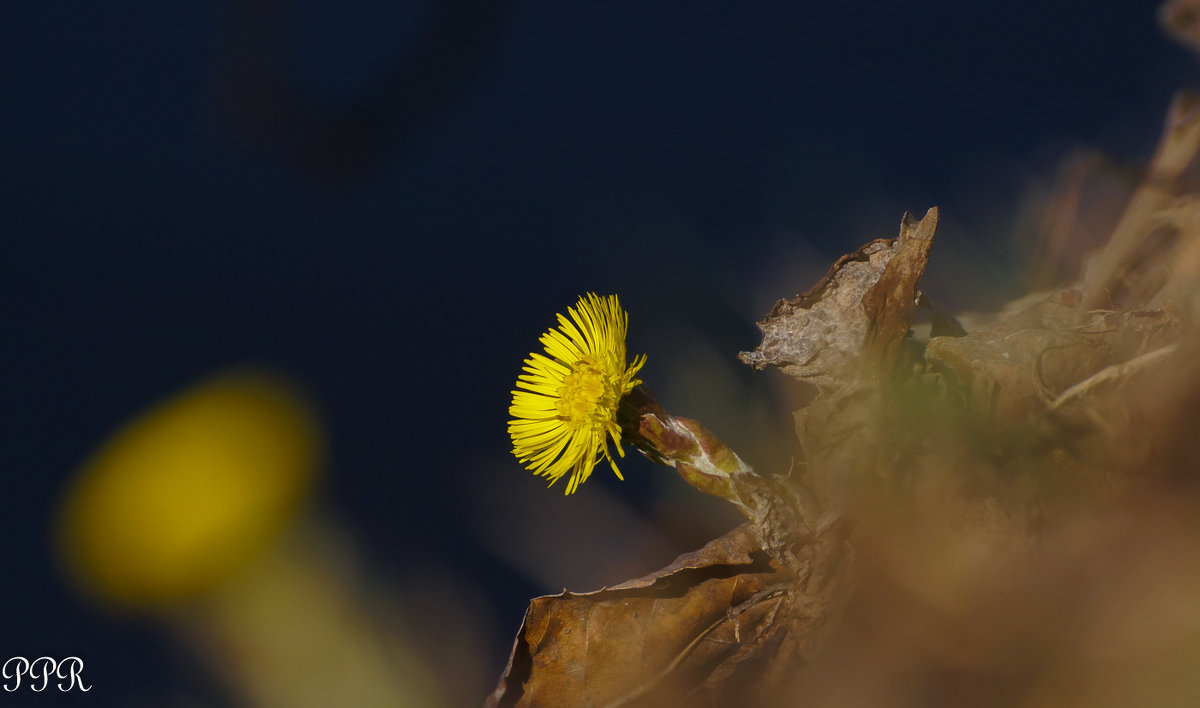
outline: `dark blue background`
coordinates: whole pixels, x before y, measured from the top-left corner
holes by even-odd
[[[0,457],[0,530],[5,540],[0,655],[87,655],[96,681],[140,687],[137,696],[205,680],[144,624],[97,615],[75,599],[54,573],[47,540],[51,511],[69,473],[96,443],[134,411],[224,366],[255,362],[285,371],[312,391],[329,429],[333,457],[322,498],[377,564],[395,576],[422,564],[442,564],[479,589],[497,618],[495,673],[529,595],[548,590],[505,565],[479,542],[470,489],[499,470],[516,486],[539,486],[510,459],[504,425],[511,380],[551,317],[584,291],[619,292],[632,317],[631,349],[651,355],[645,375],[652,387],[697,340],[727,358],[758,343],[753,325],[774,299],[804,289],[839,254],[873,237],[893,235],[903,212],[942,206],[941,246],[975,268],[965,279],[935,265],[931,276],[953,304],[995,301],[1020,286],[1011,269],[1020,255],[1008,239],[1023,190],[1072,145],[1094,144],[1130,161],[1144,160],[1153,148],[1170,93],[1195,78],[1191,59],[1159,33],[1149,3],[1061,2],[1027,11],[1010,2],[816,3],[558,2],[460,3],[483,23],[447,51],[412,58],[434,11],[431,4],[372,1],[295,3],[282,70],[317,109],[295,108],[266,129],[248,129],[228,98],[230,76],[252,76],[254,54],[230,55],[231,4],[157,0],[119,3],[6,2],[0,5],[0,376],[5,414]],[[366,125],[381,127],[361,163],[305,159],[291,128],[326,110],[333,115],[379,85],[396,63],[426,81],[368,106]],[[624,486],[603,473],[595,481],[638,509],[648,508],[650,464],[632,460]],[[741,372],[747,395],[772,397],[770,379]],[[538,504],[564,504],[553,489]],[[586,504],[587,486],[568,503]]]

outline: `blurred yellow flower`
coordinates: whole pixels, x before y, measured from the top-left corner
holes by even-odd
[[[531,353],[517,381],[513,395],[508,428],[516,458],[535,474],[549,478],[551,485],[570,470],[565,494],[574,493],[603,455],[619,479],[623,479],[607,445],[611,436],[619,455],[624,457],[616,415],[620,399],[642,381],[633,377],[646,361],[645,354],[626,364],[627,315],[614,294],[603,298],[590,293],[568,308],[569,317],[558,313],[558,324],[540,337],[546,353]]]
[[[71,579],[91,596],[125,608],[155,609],[212,588],[241,568],[272,543],[291,521],[308,495],[325,447],[320,427],[309,404],[288,385],[264,374],[241,371],[217,376],[153,408],[118,431],[84,463],[63,498],[57,525],[59,551]]]

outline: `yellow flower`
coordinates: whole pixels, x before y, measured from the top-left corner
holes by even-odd
[[[571,494],[587,478],[602,456],[608,460],[618,478],[623,478],[608,448],[608,437],[612,438],[620,457],[624,455],[616,416],[620,399],[642,381],[633,377],[646,361],[645,354],[626,364],[627,314],[620,306],[617,296],[600,297],[590,293],[568,310],[569,317],[557,314],[558,327],[550,329],[540,337],[546,353],[531,353],[516,383],[518,390],[513,391],[508,430],[514,445],[513,454],[536,475],[549,477],[551,485],[570,470],[571,475],[564,493]]]
[[[92,596],[129,609],[164,607],[212,589],[260,556],[288,528],[309,495],[320,466],[324,441],[314,410],[291,386],[267,374],[241,370],[220,375],[174,397],[127,424],[93,454],[76,475],[61,505],[57,524],[59,552],[70,577]]]

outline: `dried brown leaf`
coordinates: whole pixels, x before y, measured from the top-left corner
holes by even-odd
[[[821,281],[805,292],[789,300],[780,300],[760,325],[764,340],[754,351],[741,353],[738,358],[758,370],[772,364],[790,376],[814,384],[822,390],[838,389],[857,379],[865,364],[891,369],[900,355],[900,343],[909,331],[918,283],[926,263],[938,217],[935,206],[918,223],[906,214],[897,238],[875,240],[838,259]]]
[[[1064,393],[1110,366],[1114,366],[1171,342],[1178,332],[1173,318],[1163,311],[1135,312],[1085,311],[1078,291],[1061,291],[990,327],[959,337],[933,337],[926,346],[925,359],[930,370],[947,378],[951,392],[977,422],[1001,431],[1015,427],[1050,408],[1059,407],[1055,402]]]
[[[680,700],[685,695],[715,704],[748,677],[738,667],[748,663],[776,630],[775,616],[789,586],[787,574],[773,569],[756,543],[753,530],[746,524],[658,571],[614,587],[581,594],[568,592],[531,601],[504,676],[486,706],[608,706],[661,705]]]

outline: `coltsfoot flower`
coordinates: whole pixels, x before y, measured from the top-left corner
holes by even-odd
[[[546,354],[534,352],[526,359],[513,394],[508,430],[514,446],[513,453],[533,473],[549,478],[551,485],[570,471],[565,493],[573,493],[602,458],[607,459],[619,480],[623,478],[610,451],[607,440],[611,437],[619,456],[624,457],[617,411],[621,398],[642,382],[634,377],[646,361],[645,354],[626,363],[627,313],[622,309],[616,295],[601,297],[589,293],[567,310],[569,317],[558,313],[558,325],[539,337]]]

